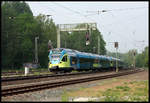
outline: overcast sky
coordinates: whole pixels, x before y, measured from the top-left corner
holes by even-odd
[[[149,25],[148,10],[148,2],[65,2],[67,1],[59,2],[51,1],[43,2],[36,2],[30,1],[32,2],[25,2],[28,3],[32,11],[34,16],[36,16],[40,14],[51,15],[56,25],[57,24],[82,23],[95,22],[97,23],[97,27],[102,34],[104,39],[106,43],[106,49],[109,51],[114,52],[116,51],[113,44],[109,42],[115,42],[115,41],[119,42],[119,45],[118,52],[124,53],[129,51],[131,49],[138,49],[138,53],[143,51],[145,46],[148,46],[149,38],[148,40],[149,34],[148,27]],[[107,12],[102,12],[98,14],[98,11],[107,10]]]

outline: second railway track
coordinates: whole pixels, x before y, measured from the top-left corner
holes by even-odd
[[[32,84],[28,85],[19,87],[14,87],[10,88],[2,89],[1,94],[2,92],[2,96],[7,96],[23,93],[33,91],[37,91],[43,89],[53,88],[61,86],[73,84],[85,82],[96,80],[106,79],[109,78],[121,76],[130,74],[140,72],[144,70],[141,69],[135,69],[137,70],[133,70],[119,73],[108,74],[106,75],[92,76],[81,78],[76,79],[74,78],[70,80],[68,79],[62,81],[58,81],[43,83],[37,83],[33,85],[34,84],[30,85]]]

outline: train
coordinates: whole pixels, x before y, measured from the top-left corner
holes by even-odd
[[[123,68],[124,66],[124,62],[122,60],[112,57],[104,55],[93,54],[91,53],[81,52],[76,50],[65,48],[54,48],[49,51],[48,59],[49,58],[48,66],[48,70],[51,72],[55,73],[60,72],[72,72],[73,70],[78,71],[87,71],[91,70],[93,71],[97,70],[99,71],[103,70],[107,70],[111,69],[116,68],[116,60],[118,64],[118,68]]]

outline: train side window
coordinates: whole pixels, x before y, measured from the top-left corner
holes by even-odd
[[[62,60],[63,62],[67,62],[67,56],[64,56]]]
[[[72,57],[72,64],[77,64],[77,58],[76,57]]]
[[[94,62],[94,59],[84,58],[80,58],[80,63],[83,63]]]

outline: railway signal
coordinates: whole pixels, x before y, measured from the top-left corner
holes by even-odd
[[[114,44],[115,48],[118,48],[118,42],[115,42],[115,46]]]
[[[118,47],[118,42],[108,42],[110,43],[114,43],[114,47],[116,48],[116,58],[117,58],[117,50],[119,46]],[[120,71],[119,70],[118,67],[118,63],[117,59],[116,60],[116,72]]]
[[[89,31],[87,31],[86,34],[86,45],[89,45],[90,43]]]
[[[53,49],[52,43],[50,39],[48,42],[48,51],[50,51],[50,49]]]
[[[118,42],[114,42],[114,45],[116,49],[116,57],[117,59],[117,52],[118,46]],[[119,69],[118,68],[118,61],[116,60],[116,71],[117,73]]]
[[[133,65],[134,63],[134,68],[135,70],[135,66],[136,60],[135,62],[136,58],[135,60],[136,51],[133,51],[134,61]]]
[[[9,19],[15,19],[17,17],[9,17]]]

